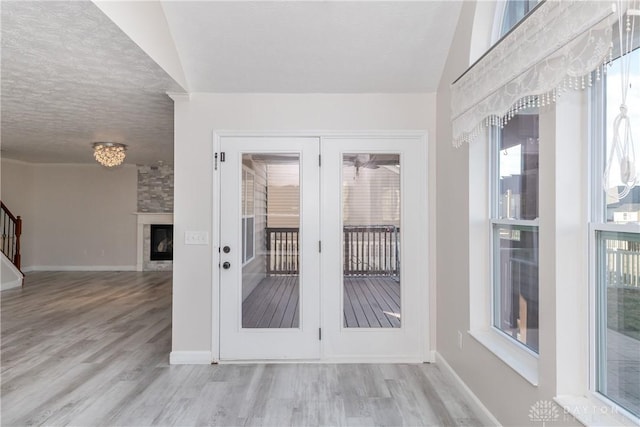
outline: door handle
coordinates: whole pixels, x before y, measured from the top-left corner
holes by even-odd
[[[229,262],[224,262],[222,266],[223,266],[224,269],[229,269],[231,265]]]

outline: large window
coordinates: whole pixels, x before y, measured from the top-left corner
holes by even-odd
[[[537,108],[532,107],[521,111],[501,129],[494,131],[492,135],[492,216],[491,220],[493,255],[493,326],[536,353],[538,352],[538,175],[538,119]]]
[[[635,416],[640,418],[640,186],[625,189],[624,182],[629,175],[637,172],[638,159],[634,159],[633,152],[640,154],[640,75],[639,71],[640,53],[636,50],[630,54],[631,62],[631,83],[627,100],[632,134],[636,142],[626,149],[613,146],[614,132],[613,123],[620,110],[621,97],[621,59],[616,60],[609,67],[602,86],[597,87],[594,99],[594,164],[592,228],[591,238],[595,247],[593,260],[595,331],[594,390]]]

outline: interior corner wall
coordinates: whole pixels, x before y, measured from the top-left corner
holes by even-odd
[[[319,136],[324,132],[346,132],[427,130],[431,139],[435,132],[435,94],[213,94],[193,93],[186,99],[175,99],[175,145],[174,154],[175,180],[174,243],[173,318],[172,352],[211,352],[213,331],[213,304],[217,304],[212,295],[215,266],[213,250],[215,242],[204,245],[184,245],[184,231],[206,231],[211,238],[214,233],[213,216],[218,207],[214,204],[213,135],[215,131],[266,132],[308,132]],[[435,159],[435,152],[430,153],[430,160]]]
[[[437,308],[437,350],[453,369],[494,416],[505,426],[530,425],[529,410],[539,401],[554,401],[556,386],[555,318],[553,303],[541,308],[540,317],[545,316],[544,332],[541,328],[541,353],[539,359],[539,386],[534,386],[467,333],[470,327],[470,305],[484,303],[480,301],[470,301],[469,294],[470,255],[469,250],[470,233],[469,228],[469,210],[483,208],[469,205],[469,145],[454,149],[452,142],[452,133],[450,84],[469,67],[472,32],[477,2],[464,2],[456,31],[437,94],[436,177],[436,200]],[[559,418],[553,422],[554,426],[577,425],[575,419],[559,410]],[[554,126],[548,116],[551,112],[547,111],[541,119],[542,126]],[[463,337],[461,349],[458,342],[459,332]],[[555,188],[555,182],[550,182],[551,188]],[[545,166],[547,172],[551,166]]]
[[[41,270],[136,270],[136,220],[135,215],[137,200],[137,168],[131,164],[111,170],[92,164],[33,164],[2,159],[2,197],[15,214],[24,217],[22,245],[24,271]]]
[[[33,227],[35,220],[36,211],[35,207],[34,172],[34,167],[28,163],[2,158],[0,164],[1,175],[0,180],[0,198],[10,211],[16,216],[20,216],[23,221],[23,232],[21,238],[21,266],[23,270],[27,269],[35,263],[35,235]]]

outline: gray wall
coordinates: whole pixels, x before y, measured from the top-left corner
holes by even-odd
[[[132,213],[136,211],[137,175],[136,167],[127,165],[113,170],[108,170],[98,165],[46,164],[31,164],[2,159],[2,197],[15,214],[24,216],[23,270],[134,270],[136,263],[136,218]]]

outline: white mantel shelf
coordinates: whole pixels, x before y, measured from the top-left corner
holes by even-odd
[[[136,271],[143,271],[143,253],[144,237],[143,235],[144,225],[157,224],[173,224],[173,213],[163,213],[141,212],[135,212],[132,214],[137,216],[137,256]]]

